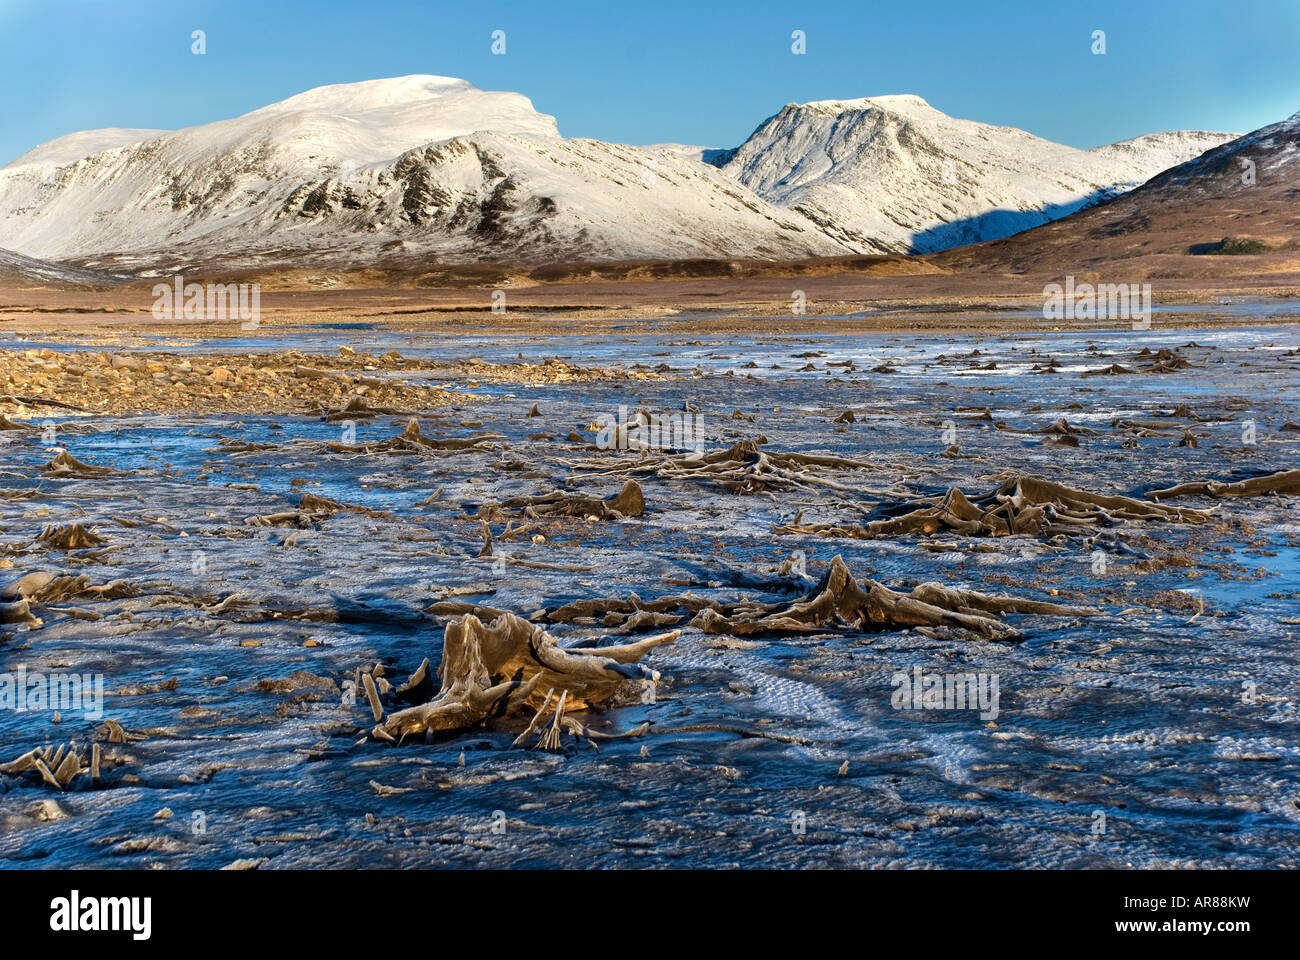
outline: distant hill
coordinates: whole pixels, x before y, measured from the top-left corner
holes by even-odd
[[[937,254],[928,259],[946,270],[997,269],[1012,273],[1127,271],[1132,279],[1173,275],[1223,276],[1245,271],[1264,272],[1300,271],[1300,113],[1231,141],[1164,172],[1129,193],[1063,219],[1005,239]]]

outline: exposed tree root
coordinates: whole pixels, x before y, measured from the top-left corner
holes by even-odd
[[[328,422],[344,421],[352,419],[360,419],[372,417],[378,415],[401,416],[411,416],[410,412],[394,408],[382,406],[369,406],[362,397],[354,397],[344,406],[332,409],[327,408],[322,411],[322,418]],[[326,372],[320,371],[323,375],[329,376]]]
[[[565,710],[579,710],[611,700],[626,684],[658,680],[658,673],[635,662],[651,650],[680,636],[677,631],[647,638],[635,643],[599,648],[561,648],[556,640],[541,628],[507,612],[488,625],[471,614],[450,623],[445,627],[443,654],[438,672],[442,688],[431,702],[391,714],[372,730],[373,737],[393,741],[409,735],[457,730],[472,727],[490,718],[518,712],[530,705],[535,711],[547,703],[538,690],[559,691]]]
[[[997,421],[994,425],[996,429],[1003,432],[1076,437],[1082,435],[1096,435],[1097,431],[1090,428],[1071,425],[1065,418],[1060,418],[1050,425],[1034,429],[1023,429],[1010,427],[1004,421]]]
[[[1205,496],[1219,498],[1260,496],[1270,494],[1300,494],[1300,468],[1236,482],[1229,482],[1212,480],[1186,483],[1160,490],[1150,491],[1145,494],[1146,498],[1156,501],[1186,496]]]
[[[244,520],[246,524],[257,526],[281,526],[285,525],[306,528],[320,523],[339,512],[349,512],[389,520],[395,519],[391,514],[358,505],[345,503],[310,493],[303,493],[296,509],[269,514],[249,517]]]
[[[112,468],[96,466],[83,463],[75,458],[65,450],[60,452],[57,456],[42,467],[43,472],[57,478],[91,478],[116,474],[120,472]]]
[[[1115,417],[1112,421],[1112,429],[1133,436],[1143,438],[1179,438],[1188,432],[1188,428],[1182,425],[1165,422],[1127,420]]]
[[[843,560],[836,556],[825,576],[809,595],[793,602],[775,604],[745,603],[719,609],[705,608],[689,624],[708,633],[723,633],[740,636],[777,632],[810,632],[829,628],[858,630],[882,627],[947,626],[967,629],[987,638],[1001,640],[1016,639],[1022,634],[997,618],[1003,613],[1016,612],[1068,616],[1093,616],[1101,612],[1091,608],[1072,607],[948,588],[938,583],[923,583],[908,594],[900,594],[870,579],[857,583]]]
[[[1135,356],[1135,360],[1151,360],[1151,364],[1145,368],[1143,372],[1164,373],[1175,372],[1179,370],[1195,368],[1194,366],[1181,355],[1167,348],[1162,348],[1157,351],[1151,351],[1149,347],[1143,347]]]
[[[0,600],[24,599],[37,603],[50,603],[78,597],[91,597],[101,599],[114,599],[138,596],[141,590],[123,578],[98,586],[91,586],[89,575],[61,576],[45,571],[35,571],[0,587]]]
[[[98,763],[91,767],[83,766],[83,757],[78,753],[75,745],[70,742],[67,746],[60,745],[56,752],[52,747],[34,749],[5,764],[0,764],[0,773],[17,777],[29,771],[35,771],[47,785],[62,791],[80,774],[91,771],[98,777]]]
[[[807,745],[813,742],[805,738],[766,731],[754,730],[730,724],[706,722],[672,727],[650,727],[648,732],[657,735],[680,733],[709,732],[730,733],[745,739],[756,738],[767,739],[779,742],[803,745]]]
[[[31,612],[30,603],[24,599],[19,599],[12,601],[0,601],[0,624],[24,624],[36,626],[44,625],[42,621]]]
[[[35,499],[42,495],[40,491],[34,488],[20,489],[9,488],[7,489],[0,489],[0,500],[26,500]]]
[[[900,516],[875,520],[865,525],[831,523],[803,524],[801,512],[792,523],[775,528],[778,533],[813,534],[830,538],[872,539],[912,534],[929,535],[945,529],[969,536],[1039,535],[1043,536],[1093,534],[1099,526],[1111,526],[1127,521],[1205,522],[1210,516],[1206,511],[1161,506],[1130,497],[1099,495],[1019,474],[1008,479],[993,491],[970,499],[959,488],[952,488],[944,496],[920,501],[920,505]]]
[[[1172,411],[1168,413],[1157,411],[1156,415],[1162,417],[1184,419],[1199,422],[1209,422],[1216,418],[1202,416],[1189,408],[1186,402],[1182,402]]]
[[[508,611],[486,605],[460,601],[445,600],[436,602],[425,608],[424,612],[438,617],[453,618],[468,615],[472,615],[484,621],[491,621],[505,615]]]
[[[772,633],[798,633],[831,630],[867,630],[921,626],[942,626],[966,629],[988,638],[1013,639],[1020,634],[999,619],[1002,614],[1015,612],[1065,616],[1097,616],[1097,610],[947,588],[939,583],[920,584],[909,595],[896,592],[872,580],[856,581],[842,559],[836,555],[823,579],[808,593],[792,601],[769,603],[753,601],[729,604],[690,594],[663,597],[647,601],[633,595],[626,599],[600,598],[575,602],[545,614],[549,622],[622,625],[624,631],[678,623],[690,616],[689,626],[706,632],[742,636]]]
[[[1124,375],[1134,375],[1138,373],[1137,370],[1125,367],[1119,364],[1112,364],[1106,367],[1088,370],[1081,373],[1080,376],[1086,378],[1097,376]]]
[[[109,541],[91,531],[87,531],[81,522],[58,528],[50,525],[44,527],[34,542],[41,543],[50,548],[63,551],[89,548],[105,545]]]
[[[504,508],[516,510],[520,516],[530,519],[540,519],[544,517],[586,517],[601,520],[643,516],[645,504],[642,488],[635,480],[629,479],[617,495],[601,499],[558,491],[541,496],[512,498],[499,503],[485,504],[477,514],[485,520],[501,517]]]
[[[829,455],[763,450],[764,437],[754,440],[743,440],[726,449],[706,454],[690,453],[629,460],[606,468],[593,476],[635,474],[655,475],[662,480],[714,484],[737,494],[749,494],[775,490],[828,488],[851,492],[851,487],[814,474],[810,468],[819,467],[844,470],[877,469],[870,463]],[[570,464],[585,469],[591,468],[590,464]]]
[[[1082,372],[1081,377],[1089,377],[1101,375],[1124,375],[1128,374],[1171,373],[1196,367],[1182,356],[1166,348],[1154,352],[1145,346],[1133,359],[1141,361],[1146,360],[1152,361],[1146,366],[1139,369],[1127,368],[1115,363],[1107,367]]]
[[[94,614],[69,608],[56,610],[47,605],[74,598],[101,599],[114,599],[139,595],[140,589],[125,580],[116,580],[100,586],[91,586],[89,575],[61,576],[45,571],[35,571],[0,586],[0,624],[11,623],[27,624],[33,628],[44,625],[33,611],[63,613],[83,619],[94,619]]]

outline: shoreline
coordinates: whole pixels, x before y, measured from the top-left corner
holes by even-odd
[[[868,335],[910,332],[980,334],[1019,332],[1135,332],[1124,319],[1062,320],[1043,318],[1022,304],[1006,305],[929,304],[917,307],[847,302],[817,305],[802,317],[752,305],[701,307],[518,307],[499,314],[483,307],[335,308],[265,310],[256,327],[246,330],[237,319],[214,321],[157,321],[146,312],[72,312],[0,306],[0,344],[4,339],[57,341],[62,338],[111,343],[137,338],[180,338],[194,340],[272,340],[279,334],[315,329],[348,331],[351,335],[369,329],[460,338],[480,337],[627,336],[629,323],[643,324],[639,333],[739,336]],[[1208,299],[1159,303],[1151,318],[1151,329],[1198,329],[1285,325],[1300,322],[1300,313],[1281,313],[1293,300],[1278,298],[1276,312],[1264,301],[1258,314],[1196,308],[1216,302]]]

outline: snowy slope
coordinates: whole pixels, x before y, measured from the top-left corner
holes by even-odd
[[[72,133],[37,146],[8,165],[15,168],[28,165],[45,166],[62,166],[94,154],[143,142],[170,132],[165,130],[109,128]]]
[[[238,118],[183,130],[87,156],[59,167],[52,178],[43,163],[14,163],[0,170],[0,245],[43,258],[100,258],[117,266],[169,265],[220,258],[250,265],[311,253],[357,264],[396,250],[462,260],[539,260],[699,256],[797,257],[845,252],[797,213],[773,208],[715,169],[670,153],[560,137],[555,122],[519,94],[485,92],[460,79],[416,76],[318,88]]]
[[[994,126],[948,117],[917,96],[903,95],[787,105],[722,162],[723,170],[770,202],[804,213],[831,236],[858,252],[926,252],[1008,235],[1067,214],[1091,202],[1131,188],[1165,168],[1231,138],[1228,134],[1187,133],[1157,134],[1087,152],[1051,142],[1014,128]]]
[[[1097,156],[1129,162],[1142,169],[1153,169],[1152,175],[1194,159],[1207,151],[1233,139],[1237,135],[1202,131],[1174,131],[1150,134],[1108,145],[1096,147],[1088,152]]]
[[[642,146],[641,149],[654,154],[663,152],[694,161],[707,163],[713,165],[719,165],[733,154],[733,150],[676,143],[659,143]]]
[[[1225,180],[1228,187],[1248,186],[1237,177],[1225,174],[1242,174],[1242,161],[1249,160],[1256,168],[1256,182],[1249,187],[1262,186],[1293,198],[1298,174],[1292,167],[1300,158],[1300,111],[1288,118],[1239,137],[1191,159],[1165,172],[1152,183],[1153,190],[1167,191],[1187,187],[1210,194],[1210,185],[1215,183],[1221,193],[1225,187],[1216,180]]]
[[[111,286],[128,282],[133,278],[55,264],[0,249],[0,281],[34,282],[40,284]]]

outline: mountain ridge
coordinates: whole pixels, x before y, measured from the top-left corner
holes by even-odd
[[[1017,232],[1126,189],[1182,154],[1228,135],[1177,131],[1081,151],[1017,130],[950,118],[913,93],[785,105],[733,151],[668,144],[647,148],[560,136],[558,123],[518,93],[484,91],[458,78],[413,75],[314,88],[236,117],[174,131],[128,130],[86,131],[49,141],[0,170],[0,245],[43,260],[67,260],[110,271],[165,272],[198,262],[228,261],[245,267],[310,258],[362,266],[396,253],[453,262],[723,257],[785,259],[851,254],[916,253]]]
[[[914,94],[787,104],[722,161],[720,168],[770,202],[803,213],[856,253],[924,253],[1013,234],[1070,213],[1135,186],[1166,167],[1233,138],[1228,134],[1180,131],[1153,134],[1087,151],[1041,139],[1021,130],[949,117]]]

